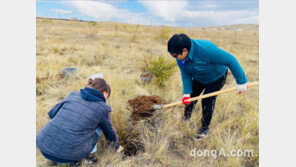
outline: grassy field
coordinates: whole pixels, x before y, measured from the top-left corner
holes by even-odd
[[[214,30],[210,28],[182,28],[159,26],[132,25],[107,22],[84,22],[45,20],[37,20],[36,31],[36,55],[37,59],[36,66],[36,77],[37,81],[36,88],[37,107],[36,116],[37,121],[36,128],[37,133],[49,120],[47,113],[57,102],[66,97],[72,91],[78,91],[84,87],[90,75],[102,72],[106,81],[110,84],[112,91],[111,97],[106,101],[112,108],[112,118],[118,133],[122,134],[131,123],[129,119],[132,112],[128,110],[128,101],[140,95],[157,95],[170,102],[180,101],[182,94],[182,85],[180,73],[175,63],[172,75],[166,78],[161,88],[154,79],[150,84],[142,84],[139,77],[146,62],[161,57],[168,63],[176,61],[168,54],[166,44],[169,38],[176,33],[184,33],[194,39],[209,39],[218,46],[234,55],[241,64],[250,82],[259,80],[259,50],[258,25],[236,25],[244,31],[226,30]],[[183,122],[181,118],[183,114],[183,106],[173,108],[158,112],[151,118],[153,124],[141,120],[134,128],[140,133],[140,138],[146,150],[134,156],[126,156],[114,153],[107,148],[105,139],[101,138],[99,142],[100,146],[98,153],[98,166],[228,166],[259,166],[259,88],[251,88],[247,93],[240,95],[233,93],[225,94],[218,97],[210,128],[210,135],[206,140],[198,142],[192,140],[201,124],[201,106],[200,101],[194,111],[190,122]],[[226,157],[222,156],[214,158],[207,156],[199,157],[190,155],[190,151],[195,148],[201,150],[224,149],[227,154],[231,150],[253,150],[253,157]],[[77,78],[74,80],[60,79],[61,68],[73,66],[77,68]],[[45,160],[37,148],[36,153],[37,166],[45,166]],[[224,88],[235,86],[235,79],[229,74]],[[252,32],[249,27],[256,27]]]

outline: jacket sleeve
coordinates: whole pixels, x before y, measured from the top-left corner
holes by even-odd
[[[100,126],[107,140],[115,144],[115,149],[118,149],[119,147],[119,140],[115,129],[113,125],[111,115],[111,111],[108,112],[108,113],[104,115],[104,116],[101,120]]]
[[[52,119],[53,119],[61,108],[63,106],[64,102],[63,100],[62,102],[61,102],[57,104],[50,110],[48,114],[51,120]]]
[[[228,66],[232,73],[235,79],[237,84],[243,84],[247,82],[248,81],[243,69],[235,57],[229,53],[219,48],[213,43],[211,42],[206,50],[207,56],[208,61],[215,64],[219,64],[223,65]]]
[[[183,94],[191,94],[192,92],[192,78],[191,74],[187,73],[183,68],[178,65],[181,73],[182,82],[183,86]]]

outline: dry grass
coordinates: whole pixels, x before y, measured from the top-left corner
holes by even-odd
[[[37,109],[36,113],[37,121],[36,129],[37,133],[49,120],[47,114],[50,108],[72,91],[79,91],[85,84],[89,76],[95,73],[103,72],[105,78],[112,88],[112,94],[107,103],[113,108],[112,115],[117,131],[122,131],[129,123],[130,111],[127,110],[127,101],[140,95],[158,95],[170,102],[179,101],[182,95],[182,86],[179,69],[176,69],[174,74],[166,81],[163,89],[153,83],[144,85],[140,82],[141,64],[148,57],[165,57],[168,61],[173,61],[167,52],[166,41],[172,34],[182,32],[196,39],[209,39],[223,49],[235,55],[247,74],[249,81],[259,81],[258,30],[236,32],[229,30],[218,31],[206,29],[205,34],[202,28],[191,29],[155,26],[131,25],[117,23],[101,22],[94,24],[89,24],[85,22],[45,21],[37,20],[37,64],[36,69],[38,78],[48,77],[50,79],[42,80],[37,84]],[[159,112],[153,117],[153,124],[142,121],[136,127],[140,133],[140,138],[144,142],[145,152],[141,152],[134,157],[125,157],[121,154],[113,154],[105,145],[105,140],[101,139],[102,146],[99,152],[99,161],[98,166],[230,166],[258,166],[259,162],[259,93],[258,88],[252,88],[248,93],[240,96],[233,93],[222,95],[218,97],[211,125],[211,133],[208,139],[197,143],[192,139],[200,126],[201,112],[200,102],[196,108],[190,122],[182,122],[183,106]],[[191,157],[189,153],[192,148],[201,149],[223,149],[227,150],[250,149],[254,150],[254,157],[218,157],[214,159],[210,157]],[[76,80],[72,82],[56,77],[64,66],[75,66],[78,71]],[[44,166],[45,160],[37,149],[37,166]],[[229,74],[225,88],[235,86],[235,79]]]

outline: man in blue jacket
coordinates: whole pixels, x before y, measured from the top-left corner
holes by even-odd
[[[111,109],[106,103],[106,99],[110,96],[111,90],[109,85],[102,78],[96,78],[94,79],[90,79],[87,86],[79,92],[71,92],[69,96],[51,109],[48,114],[51,119],[38,133],[36,139],[36,143],[43,156],[48,159],[50,163],[47,165],[55,165],[56,163],[65,164],[69,163],[73,166],[79,166],[82,159],[86,159],[86,163],[91,164],[97,161],[96,157],[90,157],[89,154],[96,152],[97,146],[96,146],[101,130],[107,139],[107,140],[111,142],[111,146],[117,150],[119,147],[119,140],[117,134],[113,125],[110,113]]]
[[[183,87],[183,96],[182,101],[185,106],[184,117],[185,120],[190,120],[192,111],[198,101],[190,102],[186,101],[193,97],[199,96],[203,90],[205,95],[212,92],[219,91],[223,87],[227,77],[228,67],[236,80],[237,86],[237,92],[240,93],[247,90],[247,78],[242,68],[236,58],[232,55],[219,48],[213,43],[207,40],[200,40],[190,39],[186,34],[174,34],[168,42],[168,51],[172,57],[176,59],[178,65],[181,72]],[[209,126],[211,121],[216,99],[217,96],[202,99],[202,127],[200,128],[196,139],[200,140],[207,136],[209,131]]]

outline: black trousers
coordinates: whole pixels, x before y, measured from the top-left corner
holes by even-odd
[[[204,89],[204,94],[206,94],[221,90],[225,83],[227,76],[228,70],[227,70],[224,76],[219,79],[213,83],[205,85],[204,85],[193,80],[192,84],[192,88],[193,92],[190,95],[191,99],[193,97],[199,96]],[[208,98],[202,99],[202,128],[208,129],[208,127],[210,124],[212,117],[212,116],[214,109],[217,96],[213,96]],[[191,116],[192,111],[195,106],[197,102],[198,101],[194,101],[187,105],[185,105],[185,109],[184,114],[185,117]]]

